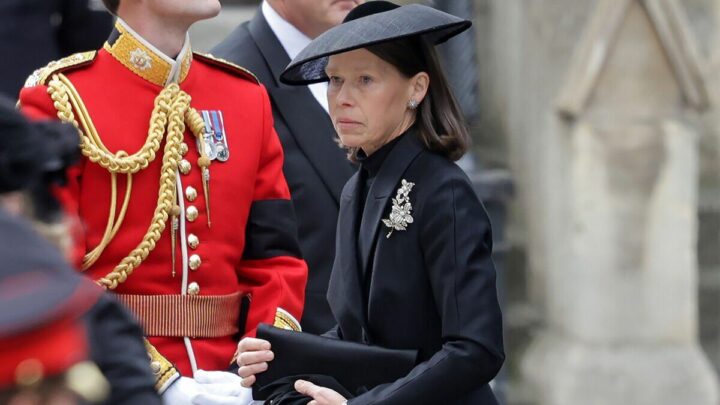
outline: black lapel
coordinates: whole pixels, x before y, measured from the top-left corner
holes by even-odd
[[[274,86],[268,86],[268,91],[278,113],[282,116],[301,150],[308,159],[326,186],[336,202],[346,181],[355,170],[343,155],[335,141],[337,136],[331,121],[327,113],[317,101],[306,86],[288,86],[279,84],[279,76],[290,61],[289,57],[259,10],[248,25],[249,31],[266,61],[273,75]]]
[[[390,200],[395,194],[402,177],[408,167],[423,149],[423,148],[414,131],[410,131],[396,144],[385,159],[369,191],[367,200],[364,209],[358,238],[364,242],[360,245],[360,260],[363,276],[367,270],[371,249],[376,243],[380,228],[385,231],[386,227],[380,222]],[[387,233],[383,232],[383,238]]]
[[[349,179],[340,201],[340,211],[338,219],[338,228],[343,232],[337,239],[337,250],[329,284],[327,298],[333,313],[342,329],[345,339],[356,341],[362,341],[362,329],[367,330],[367,324],[363,313],[362,288],[356,250],[357,243],[358,199],[358,181],[359,177],[357,173]]]
[[[286,66],[290,63],[290,59],[276,36],[265,19],[261,10],[258,10],[248,25],[248,30],[257,46],[267,63],[272,75],[275,87],[279,86],[279,77]],[[267,87],[271,87],[269,83],[264,83]]]

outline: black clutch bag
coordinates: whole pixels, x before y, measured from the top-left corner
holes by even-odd
[[[257,338],[269,341],[275,355],[273,360],[268,363],[268,370],[256,375],[256,382],[253,387],[253,399],[264,400],[271,393],[263,388],[271,385],[274,381],[294,376],[313,375],[323,375],[332,377],[349,392],[356,394],[384,383],[389,383],[407,375],[415,365],[418,352],[414,350],[397,350],[384,348],[276,328],[261,323],[257,330]]]

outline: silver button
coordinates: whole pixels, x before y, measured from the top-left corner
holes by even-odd
[[[198,295],[200,291],[200,286],[195,282],[191,282],[188,286],[187,290],[188,294],[192,295],[193,296]]]
[[[191,249],[196,249],[198,246],[200,242],[198,237],[196,235],[192,234],[191,233],[188,237],[188,245],[189,245]]]
[[[186,175],[190,172],[191,168],[191,166],[190,162],[184,159],[179,162],[178,167],[179,171],[184,175]]]
[[[194,206],[189,206],[186,210],[186,215],[187,219],[191,222],[194,222],[197,218],[199,214],[198,209]]]
[[[190,269],[194,271],[198,269],[202,263],[202,261],[199,255],[195,254],[194,254],[189,257],[189,265]]]
[[[185,191],[186,198],[191,202],[196,200],[197,196],[197,191],[194,187],[190,186],[188,186]]]

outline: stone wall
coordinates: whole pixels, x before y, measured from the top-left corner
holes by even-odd
[[[611,399],[621,403],[702,403],[717,400],[716,380],[697,344],[699,322],[703,341],[713,360],[718,362],[720,290],[718,196],[717,112],[689,106],[670,57],[647,13],[646,2],[636,2],[620,20],[615,42],[600,44],[614,51],[597,68],[604,71],[594,83],[578,122],[559,119],[558,100],[564,86],[581,88],[587,84],[569,74],[589,26],[600,10],[598,1],[570,1],[476,0],[482,102],[479,107],[485,123],[485,152],[511,167],[518,189],[509,234],[518,254],[508,277],[527,285],[509,284],[517,293],[505,310],[511,366],[525,358],[525,373],[520,377],[517,367],[510,367],[515,381],[508,400],[514,403],[593,403],[570,389],[583,377],[583,367],[602,368],[616,379],[627,376],[626,386],[587,391],[604,403]],[[610,357],[605,363],[592,360],[609,355],[602,351],[623,346],[629,356],[645,351],[646,365],[655,362],[647,349],[665,341],[685,341],[687,362],[696,363],[694,382],[703,381],[695,393],[695,401],[680,401],[644,384],[643,372]],[[716,1],[693,0],[679,3],[701,54],[696,64],[707,83],[703,88],[718,88],[716,56],[717,43]],[[524,390],[535,372],[566,389]],[[684,198],[659,202],[671,187]],[[537,342],[527,355],[522,338],[529,335]],[[588,53],[586,66],[593,66],[603,49]],[[682,212],[676,222],[666,220],[666,212]],[[659,260],[676,260],[674,272]],[[591,372],[586,378],[599,383],[603,376]],[[642,389],[654,392],[642,398],[632,391]],[[585,360],[573,366],[569,353]],[[702,312],[698,315],[698,291]]]

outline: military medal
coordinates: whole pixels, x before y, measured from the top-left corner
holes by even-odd
[[[222,162],[228,161],[229,157],[229,152],[222,114],[220,111],[214,111],[212,115],[213,119],[214,126],[213,126],[215,138],[214,139],[217,150],[217,159]]]
[[[214,160],[217,158],[217,149],[214,143],[214,136],[211,117],[210,119],[209,111],[200,111],[204,122],[204,134],[200,137],[197,138],[197,142],[198,150],[203,150],[204,148],[206,154],[209,159]]]
[[[206,153],[209,159],[213,160],[217,159],[217,148],[213,140],[214,134],[208,132],[203,135],[203,140],[202,142]],[[199,147],[201,142],[198,142]]]
[[[205,123],[205,133],[203,137],[203,141],[207,155],[210,160],[217,160],[221,162],[226,162],[229,158],[229,151],[222,112],[218,110],[203,110],[202,113],[203,120]]]

